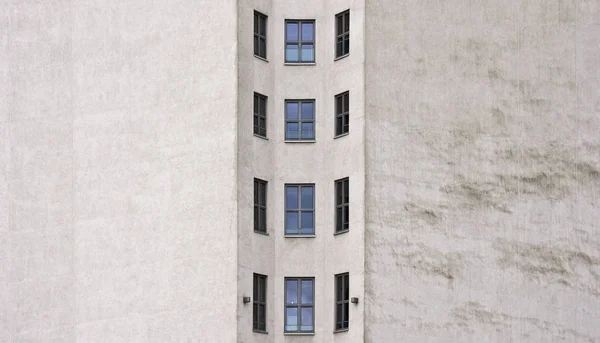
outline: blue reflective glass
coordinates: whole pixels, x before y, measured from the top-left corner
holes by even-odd
[[[313,199],[314,194],[312,186],[303,186],[301,189],[301,193],[302,201],[301,199],[302,208],[305,209],[313,209],[314,206]]]
[[[296,280],[286,280],[286,304],[297,304],[298,302],[297,296],[298,294],[298,281]]]
[[[301,113],[302,119],[313,119],[314,117],[314,103],[310,102],[303,102],[301,105]]]
[[[285,233],[288,234],[298,234],[298,213],[296,212],[287,212],[286,215],[286,224]]]
[[[298,62],[299,60],[298,45],[296,44],[287,44],[286,47],[286,62]]]
[[[298,309],[296,308],[286,308],[286,325],[285,330],[288,331],[297,331],[298,329]]]
[[[311,280],[302,280],[301,283],[301,296],[302,304],[312,304],[313,302],[313,281]]]
[[[302,308],[301,311],[301,320],[302,322],[300,328],[301,331],[312,331],[313,329],[313,308]]]
[[[298,31],[298,23],[287,23],[286,26],[286,41],[298,41],[298,36],[299,38]]]
[[[313,212],[302,212],[301,217],[301,222],[302,234],[314,234],[314,226],[313,228],[314,219]]]
[[[314,40],[314,23],[302,23],[302,40],[305,41],[310,41]]]
[[[296,186],[286,186],[286,209],[298,209],[298,187]]]
[[[286,118],[289,119],[297,119],[299,118],[298,113],[298,107],[299,107],[297,102],[287,102],[286,105]]]
[[[302,139],[314,139],[315,136],[313,128],[314,126],[312,122],[310,123],[303,123],[302,126]]]
[[[305,44],[307,45],[302,45],[302,54],[301,52],[302,58],[302,62],[314,62],[314,48],[312,44]]]
[[[299,139],[299,124],[297,123],[287,123],[286,126],[286,139]]]

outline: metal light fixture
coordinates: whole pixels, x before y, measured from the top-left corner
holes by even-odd
[[[251,298],[248,296],[244,296],[243,298],[243,302],[244,304],[249,303],[251,302]]]
[[[352,297],[351,299],[351,303],[356,304],[358,304],[359,300],[358,297]]]

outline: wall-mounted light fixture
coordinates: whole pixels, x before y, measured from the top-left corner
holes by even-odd
[[[359,301],[358,297],[352,297],[351,299],[351,303],[356,304],[360,303],[359,302]]]
[[[243,298],[243,302],[244,304],[249,303],[251,302],[251,298],[248,296],[244,296]]]

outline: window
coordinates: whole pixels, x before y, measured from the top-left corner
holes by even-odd
[[[255,331],[266,332],[266,298],[267,276],[262,275],[258,274],[254,274],[253,277],[253,330]]]
[[[349,54],[349,40],[350,18],[350,14],[349,9],[343,12],[336,15],[336,58]]]
[[[335,96],[335,135],[338,136],[349,133],[349,92],[345,92]]]
[[[285,105],[285,140],[315,140],[315,135],[314,125],[315,119],[315,104],[314,100],[286,100]]]
[[[314,332],[314,278],[285,278],[285,332]]]
[[[267,132],[266,125],[267,97],[258,93],[254,93],[254,119],[253,117],[254,134],[266,138]]]
[[[267,182],[259,179],[254,179],[254,230],[258,232],[267,233],[266,218],[266,196]]]
[[[346,178],[335,181],[335,186],[336,222],[335,232],[337,233],[347,231],[349,230],[349,178]]]
[[[286,39],[285,44],[285,62],[307,63],[311,63],[315,61],[314,55],[315,45],[315,21],[294,21],[288,20],[286,22],[285,35]]]
[[[254,55],[261,57],[266,59],[267,57],[266,40],[267,22],[267,16],[261,13],[255,11],[254,14]]]
[[[285,235],[313,235],[315,231],[314,228],[314,185],[285,185],[285,206],[286,210],[285,221]]]
[[[335,276],[336,293],[335,297],[336,301],[336,308],[335,313],[336,319],[335,330],[343,330],[348,329],[349,325],[349,273],[339,274]]]

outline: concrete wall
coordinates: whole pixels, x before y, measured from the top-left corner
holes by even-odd
[[[239,203],[239,305],[238,342],[357,342],[363,340],[364,221],[364,36],[364,2],[344,0],[327,1],[315,0],[299,2],[257,0],[239,3],[239,141],[238,189]],[[284,335],[284,277],[315,277],[315,335],[299,337]],[[316,188],[315,238],[284,237],[284,187],[285,183],[314,183]],[[302,66],[284,65],[284,19],[314,19],[316,23],[316,64]],[[316,99],[316,143],[284,143],[284,99]],[[350,272],[350,296],[361,298],[361,303],[350,307],[350,331],[334,334],[334,274]],[[252,295],[252,272],[268,275],[267,334],[252,333],[252,305],[241,305],[241,296]],[[334,236],[334,180],[350,177],[350,233]],[[267,236],[253,233],[253,177],[268,181]],[[334,62],[334,24],[335,14],[351,8],[351,50],[349,57]],[[350,135],[334,140],[334,95],[350,90]],[[269,15],[267,63],[253,56],[253,10]],[[268,140],[253,136],[252,125],[252,97],[254,91],[268,96],[267,129]]]
[[[40,341],[131,342],[202,341],[235,342],[236,302],[236,126],[236,1],[191,1],[34,1],[3,0],[0,6],[0,342]]]
[[[597,0],[503,1],[372,0],[366,4],[366,264],[366,342],[600,342],[600,209],[600,49],[600,5]]]

